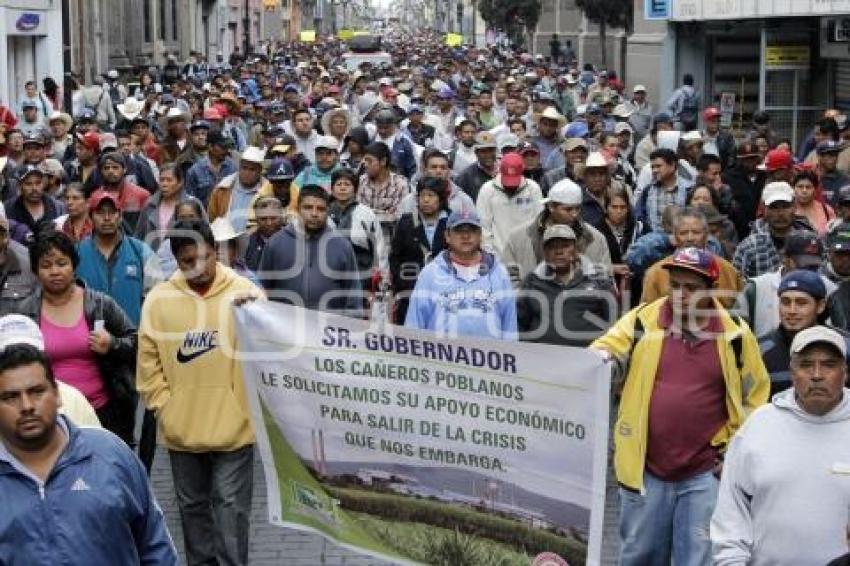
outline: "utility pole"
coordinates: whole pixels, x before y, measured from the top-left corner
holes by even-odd
[[[62,0],[62,23],[63,45],[63,77],[68,77],[72,71],[71,67],[72,65],[71,27],[70,0]],[[72,94],[71,90],[63,80],[62,89],[64,96],[63,104],[65,112],[72,114]]]
[[[472,15],[471,19],[472,23],[472,41],[473,47],[477,47],[477,0],[472,0]]]
[[[250,27],[251,23],[250,12],[250,0],[245,0],[244,7],[243,30],[243,56],[247,58],[250,51],[251,40],[250,39]]]

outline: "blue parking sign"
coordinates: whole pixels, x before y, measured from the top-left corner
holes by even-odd
[[[645,20],[668,20],[671,16],[671,0],[645,0]]]

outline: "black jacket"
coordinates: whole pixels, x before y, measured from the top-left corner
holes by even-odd
[[[585,347],[605,332],[616,320],[616,315],[614,291],[610,278],[594,271],[593,266],[583,257],[580,270],[569,283],[565,284],[555,279],[549,267],[544,263],[539,264],[524,280],[518,291],[517,306],[518,327],[522,341],[579,347]]]
[[[9,241],[7,245],[6,260],[0,267],[0,316],[20,312],[20,302],[33,293],[39,286],[38,282],[31,270],[27,248],[15,241]]]
[[[845,331],[850,331],[850,282],[843,282],[838,285],[837,290],[829,297],[828,309],[830,316],[831,323],[835,326]]]
[[[759,339],[759,344],[763,361],[770,376],[770,397],[793,386],[790,369],[790,348],[793,338],[780,326]],[[839,332],[844,338],[846,345],[850,347],[850,334],[839,328],[827,324],[827,326]],[[816,323],[824,324],[823,316]]]
[[[320,234],[308,235],[297,225],[289,224],[269,239],[261,256],[258,271],[263,289],[267,291],[269,299],[305,308],[355,316],[361,315],[362,295],[359,272],[352,245],[348,239],[328,226]]]
[[[27,226],[32,233],[36,234],[41,226],[52,226],[54,220],[65,213],[64,205],[56,199],[46,194],[43,197],[44,213],[40,219],[35,220],[26,208],[23,202],[23,197],[19,196],[5,203],[5,207],[6,217],[16,221]]]
[[[427,144],[428,140],[433,140],[436,132],[434,127],[428,124],[423,123],[420,127],[414,128],[408,125],[407,130],[414,142],[418,145],[425,147]]]
[[[104,329],[114,337],[109,353],[97,356],[97,363],[111,400],[118,403],[122,406],[135,408],[137,397],[135,386],[135,374],[137,347],[137,330],[131,321],[118,304],[109,296],[97,291],[86,288],[84,299],[84,314],[89,330],[93,330],[95,321],[104,320]],[[34,293],[19,303],[19,312],[40,324],[42,301],[42,291],[39,287]]]
[[[750,232],[750,223],[755,220],[758,207],[761,200],[762,191],[765,185],[766,175],[760,171],[755,172],[753,181],[751,181],[748,172],[736,166],[724,172],[722,176],[723,180],[731,189],[733,202],[730,214],[740,240],[744,239]]]
[[[410,294],[414,288],[419,274],[424,266],[446,248],[445,236],[447,217],[440,218],[437,224],[432,244],[429,246],[423,225],[417,213],[405,213],[399,220],[396,226],[392,240],[389,255],[389,265],[394,293],[398,298],[396,319],[403,322],[405,318]]]
[[[454,180],[456,184],[476,202],[478,194],[482,185],[493,178],[476,162],[468,166],[456,176]]]
[[[592,225],[605,237],[608,247],[612,264],[625,264],[624,257],[631,244],[642,234],[643,230],[642,223],[631,218],[627,220],[623,238],[621,242],[619,242],[603,216],[598,222]]]
[[[727,170],[733,167],[735,163],[736,152],[737,148],[734,138],[728,131],[719,131],[715,142],[717,147],[723,170]]]

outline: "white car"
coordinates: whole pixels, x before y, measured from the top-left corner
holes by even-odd
[[[342,57],[344,66],[351,72],[357,71],[362,63],[370,63],[373,67],[382,63],[391,64],[392,59],[389,53],[380,51],[378,52],[350,52],[344,53]]]

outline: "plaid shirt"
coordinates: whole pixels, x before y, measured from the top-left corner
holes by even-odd
[[[767,225],[763,219],[759,219],[752,224],[752,231],[750,235],[740,242],[736,249],[732,262],[733,266],[747,279],[775,271],[781,266],[781,260],[780,251],[776,247]],[[806,230],[806,225],[795,219],[793,231]]]
[[[647,188],[648,194],[646,202],[646,218],[647,219],[652,231],[663,231],[662,224],[662,218],[663,212],[668,206],[675,205],[684,206],[685,202],[686,188],[678,177],[675,190],[670,191],[656,183]]]
[[[382,185],[378,185],[364,174],[360,179],[357,195],[357,201],[371,208],[380,222],[396,222],[400,216],[399,207],[402,199],[409,193],[409,184],[406,178],[398,174],[391,172],[387,181]]]

